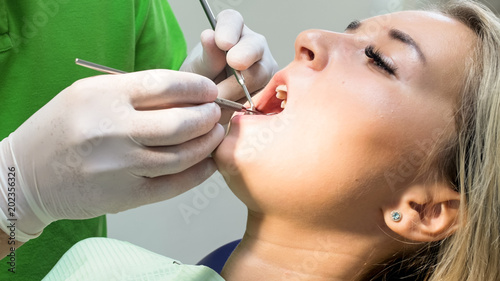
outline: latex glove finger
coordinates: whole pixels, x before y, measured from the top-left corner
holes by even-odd
[[[243,18],[240,13],[234,10],[228,9],[229,10],[224,10],[218,14],[217,19],[217,24],[215,30],[215,42],[219,49],[224,51],[228,51],[232,48],[239,42],[242,35],[243,30],[244,26],[244,22]]]
[[[242,74],[245,79],[245,84],[252,95],[253,95],[258,91],[265,87],[265,86],[269,81],[272,76],[272,74],[267,67],[263,66],[261,62],[257,62],[251,67],[247,70],[243,71]],[[243,89],[234,76],[230,76],[225,79],[217,84],[218,92],[218,96],[222,98],[233,100],[239,100],[245,97]]]
[[[135,175],[146,177],[155,177],[179,173],[194,165],[210,155],[221,142],[224,136],[224,128],[218,123],[210,132],[202,136],[175,146],[155,147],[133,151],[128,156],[135,161],[128,161],[136,165],[129,170]]]
[[[202,183],[207,179],[215,172],[217,168],[212,158],[207,158],[197,164],[179,173],[153,178],[143,178],[139,186],[142,186],[141,191],[148,191],[146,192],[137,192],[133,197],[136,199],[131,203],[137,206],[158,202],[172,198],[181,194]]]
[[[264,87],[272,76],[272,73],[269,73],[270,69],[262,65],[262,62],[257,62],[249,69],[241,73],[245,76],[245,83],[248,89],[252,96]],[[219,83],[217,85],[219,97],[243,103],[247,102],[244,92],[240,84],[236,80],[235,76],[232,76],[225,79]],[[223,109],[221,114],[220,123],[223,124],[227,124],[231,117],[234,112],[227,110]]]
[[[100,186],[107,189],[101,192],[96,191],[91,201],[83,203],[81,202],[74,202],[70,210],[81,208],[93,210],[89,215],[95,213],[118,213],[126,210],[172,198],[202,183],[216,171],[216,166],[212,159],[205,158],[205,159],[191,167],[179,173],[156,177],[142,177],[138,176],[130,177],[118,177],[112,182],[113,186]],[[63,210],[60,211],[68,210],[66,206],[57,206]],[[123,188],[128,186],[133,186],[136,188]],[[68,216],[75,216],[69,212]]]
[[[259,70],[263,72],[259,77],[265,78],[257,80],[255,84],[259,84],[260,89],[266,84],[277,70],[277,64],[272,56],[266,41],[263,36],[254,32],[243,24],[243,19],[239,13],[233,10],[225,10],[220,13],[217,18],[218,21],[215,32],[207,30],[202,33],[201,42],[190,54],[183,64],[180,70],[197,73],[205,76],[214,79],[222,74],[226,77],[225,68],[226,64],[238,70],[245,70],[250,68],[257,63],[260,65]],[[232,74],[230,72],[227,78],[231,78]],[[228,51],[227,58],[225,51]]]
[[[277,65],[272,56],[265,37],[253,31],[243,24],[243,18],[237,11],[231,10],[224,10],[217,16],[217,25],[215,31],[215,42],[217,47],[222,50],[227,52],[226,60],[229,66],[234,69],[242,71],[247,69],[257,62],[263,60],[265,65],[269,64],[272,74],[276,71]]]
[[[190,53],[183,64],[181,68],[182,71],[196,73],[209,78],[215,81],[215,79],[225,68],[227,64],[226,61],[226,52],[220,49],[215,42],[215,32],[212,30],[206,30],[201,33],[200,41]]]
[[[162,70],[158,69],[113,76],[117,84],[126,85],[125,89],[130,103],[135,109],[142,110],[163,108],[167,108],[181,104],[199,104],[213,102],[218,95],[217,90],[213,82],[205,77],[188,73],[169,70]]]
[[[238,12],[231,10],[225,10],[219,14],[215,36],[216,45],[223,50],[228,50],[226,58],[228,65],[234,69],[240,70],[245,78],[245,83],[250,93],[254,93],[264,87],[278,69],[277,64],[270,51],[265,37],[253,31],[245,25],[241,30],[239,24],[242,19]],[[219,97],[234,100],[238,100],[244,97],[244,92],[234,76],[230,75],[223,81],[218,83]],[[239,32],[239,38],[235,38]],[[231,25],[232,21],[236,24]]]
[[[206,134],[211,131],[220,118],[221,112],[220,107],[214,103],[201,104],[203,105],[159,110],[137,111],[129,123],[129,136],[136,142],[145,146],[164,146],[175,145],[183,143]]]

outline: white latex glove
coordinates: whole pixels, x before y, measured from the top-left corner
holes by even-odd
[[[223,139],[224,133],[222,126],[217,123],[220,117],[220,108],[213,102],[217,95],[217,86],[207,78],[195,74],[163,70],[152,70],[121,75],[106,75],[89,78],[78,81],[63,91],[37,112],[0,144],[0,216],[2,229],[6,231],[7,219],[16,218],[17,240],[23,242],[38,235],[45,226],[58,219],[82,219],[94,217],[107,213],[114,213],[173,197],[201,183],[216,170],[213,160],[207,157]],[[15,212],[11,218],[10,210]]]
[[[227,64],[233,68],[241,71],[245,79],[247,87],[251,93],[258,91],[266,85],[279,68],[270,51],[265,37],[249,29],[244,23],[242,16],[237,11],[231,10],[224,10],[217,17],[217,23],[215,31],[211,30],[205,30],[201,35],[201,42],[189,55],[182,65],[181,70],[196,73],[207,77],[218,82],[219,96],[220,97],[232,100],[240,100],[245,97],[244,93],[241,87],[237,82],[234,75],[229,75],[226,79],[226,73],[225,68]],[[224,80],[220,81],[222,76]]]

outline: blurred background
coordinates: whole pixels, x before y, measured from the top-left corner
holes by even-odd
[[[224,182],[220,174],[217,173],[206,182],[192,190],[170,200],[142,207],[113,215],[108,215],[108,237],[128,241],[157,253],[179,260],[184,263],[193,264],[221,245],[242,237],[246,221],[246,208],[231,192]],[[215,14],[225,9],[233,9],[239,11],[243,16],[248,27],[266,37],[271,50],[280,67],[284,67],[294,59],[294,39],[303,30],[314,28],[342,32],[350,21],[403,10],[421,8],[438,1],[406,0],[344,0],[340,1],[310,0],[306,1],[286,0],[208,0]],[[199,42],[199,34],[210,26],[198,0],[169,0],[187,40],[189,50]],[[483,2],[499,14],[500,8],[500,0],[484,0]]]

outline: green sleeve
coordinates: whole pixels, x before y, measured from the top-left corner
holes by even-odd
[[[0,97],[2,101],[0,108],[0,138],[5,138],[58,93],[78,79],[101,74],[74,64],[75,57],[127,71],[131,71],[152,68],[163,68],[178,69],[186,55],[186,44],[179,26],[167,2],[163,0],[125,0],[113,1],[91,0],[42,0],[32,1],[0,0]],[[15,251],[14,274],[8,271],[11,267],[9,256],[0,261],[0,280],[41,280],[67,250],[80,240],[90,237],[106,236],[106,220],[103,216],[95,219],[74,221],[66,220],[54,222],[45,229],[39,238],[31,240]]]
[[[155,69],[160,68],[178,70],[187,55],[187,48],[185,38],[173,13],[167,1],[140,1],[136,2],[136,20],[135,33],[137,37],[136,41],[135,70]]]

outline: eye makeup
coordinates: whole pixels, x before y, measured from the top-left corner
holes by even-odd
[[[372,60],[374,65],[378,67],[386,72],[391,75],[395,75],[397,70],[397,66],[396,68],[393,63],[383,55],[380,51],[375,49],[374,45],[370,45],[365,48],[365,54],[368,58]]]

